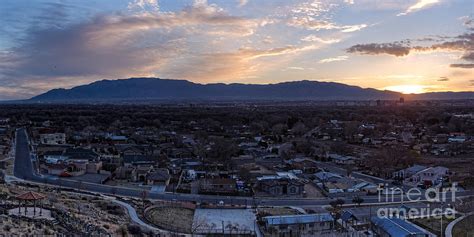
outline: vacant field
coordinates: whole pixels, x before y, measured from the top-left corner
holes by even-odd
[[[474,215],[471,215],[465,218],[454,226],[452,236],[459,237],[473,237],[474,235]]]
[[[267,207],[263,208],[258,208],[258,211],[260,214],[273,216],[286,215],[296,215],[301,214],[299,211],[292,208],[286,207],[273,207],[275,208],[270,207]]]
[[[168,207],[157,207],[150,210],[146,213],[147,220],[158,227],[166,230],[183,232],[186,233],[191,233],[191,230],[193,222],[194,214],[194,210],[180,207]]]
[[[441,219],[439,218],[421,218],[419,219],[411,220],[414,224],[419,225],[419,226],[424,228],[432,233],[438,235],[436,236],[441,236]],[[442,232],[445,233],[445,230],[449,223],[455,219],[449,219],[443,218],[443,225]],[[452,235],[456,237],[458,236],[456,235]]]

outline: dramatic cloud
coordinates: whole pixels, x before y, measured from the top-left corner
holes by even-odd
[[[128,8],[130,10],[148,11],[150,10],[155,11],[159,11],[160,9],[159,4],[157,0],[134,0],[134,1],[129,3]]]
[[[173,63],[178,63],[180,57],[194,58],[201,61],[206,61],[208,56],[190,48],[201,44],[198,37],[202,37],[202,46],[197,48],[205,48],[209,44],[205,37],[237,38],[241,38],[253,34],[258,27],[269,23],[269,19],[248,19],[230,15],[220,8],[213,4],[209,5],[204,1],[196,1],[194,5],[189,6],[178,12],[152,12],[146,11],[128,15],[119,13],[111,15],[99,15],[88,21],[65,26],[33,29],[29,30],[26,39],[17,46],[0,52],[0,81],[4,81],[10,78],[17,78],[12,86],[18,86],[25,80],[31,81],[37,79],[42,80],[46,78],[63,77],[108,77],[151,76]],[[129,7],[152,7],[157,11],[159,7],[156,1],[146,0],[139,0],[132,3]],[[249,51],[238,51],[245,54],[255,57],[279,53],[272,50],[252,55]],[[193,42],[189,42],[188,37],[192,35]],[[206,67],[211,64],[201,64]],[[212,72],[212,69],[202,69]],[[229,68],[233,65],[230,60]]]
[[[469,69],[474,68],[474,64],[450,64],[450,67],[455,68],[460,68]]]
[[[305,68],[301,67],[287,67],[287,70],[305,70]]]
[[[238,0],[238,7],[242,7],[246,5],[249,1],[250,0]]]
[[[266,68],[266,70],[270,69],[273,63],[267,64],[262,63],[257,59],[274,56],[293,55],[307,51],[316,49],[317,47],[313,45],[308,45],[304,46],[289,46],[262,50],[251,48],[242,48],[234,52],[216,53],[197,55],[193,55],[188,58],[186,58],[184,63],[179,64],[179,68],[170,67],[164,74],[172,73],[180,78],[188,78],[208,82],[213,82],[234,80],[237,78],[245,78],[253,76],[254,73],[259,73],[258,68]]]
[[[339,61],[344,61],[348,59],[350,57],[346,56],[338,56],[336,57],[328,58],[320,60],[319,63],[327,63]]]
[[[436,81],[441,82],[446,82],[450,80],[448,77],[441,77]]]
[[[403,12],[398,14],[397,16],[407,15],[407,14],[421,10],[421,9],[429,7],[435,4],[439,3],[439,0],[418,0],[415,4],[410,6],[407,10]]]
[[[353,32],[358,31],[369,26],[366,24],[343,25],[333,22],[332,17],[332,11],[339,5],[335,3],[330,1],[325,1],[313,0],[315,1],[310,1],[299,4],[292,10],[292,17],[288,20],[287,25],[295,27],[310,30],[320,31],[321,30],[338,30],[345,33]],[[353,4],[353,1],[343,1],[343,3],[351,5]]]
[[[472,17],[468,16],[462,16],[464,17],[460,17],[459,20],[460,20],[464,23],[462,24],[468,28],[468,29],[473,30],[474,30],[474,21]]]
[[[361,30],[364,28],[365,28],[369,25],[365,24],[361,24],[357,25],[353,25],[339,26],[339,29],[341,29],[341,32],[347,33],[349,32],[353,32]]]
[[[288,23],[288,25],[305,29],[318,31],[323,30],[339,30],[342,32],[346,33],[358,31],[368,26],[367,24],[347,25],[338,25],[332,22],[323,20],[317,20],[311,17],[307,16],[308,17],[295,17],[291,19]]]
[[[467,33],[454,37],[441,37],[447,41],[434,44],[430,46],[410,46],[411,41],[409,40],[403,42],[385,43],[358,44],[351,47],[346,50],[349,53],[355,53],[371,55],[386,54],[393,55],[398,57],[407,55],[414,51],[424,52],[437,51],[451,51],[464,53],[459,59],[470,62],[474,62],[474,33]],[[463,68],[472,68],[472,64],[451,64],[450,67]]]
[[[372,43],[368,44],[358,44],[351,47],[346,50],[349,53],[356,53],[372,55],[383,54],[387,54],[397,56],[405,56],[409,54],[411,49],[409,46],[405,46],[400,43]]]
[[[92,26],[89,30],[93,33],[101,34],[120,33],[157,29],[172,29],[178,27],[189,27],[188,30],[192,27],[196,27],[205,26],[208,33],[217,35],[222,34],[226,35],[231,34],[245,36],[253,34],[256,28],[261,25],[269,23],[265,20],[255,20],[232,16],[227,13],[215,5],[208,5],[199,1],[198,3],[179,12],[169,12],[156,14],[150,13],[146,13],[131,15],[116,15],[98,18],[94,21],[99,25]]]
[[[435,84],[438,75],[445,75],[452,79],[446,83],[438,83],[451,87],[461,80],[469,81],[474,59],[473,38],[474,26],[468,3],[464,1],[446,4],[446,12],[446,21],[438,21],[435,15],[413,14],[409,17],[393,17],[394,13],[410,14],[435,5],[439,1],[413,0],[299,0],[295,1],[203,0],[170,1],[150,0],[127,0],[128,4],[105,1],[92,1],[88,2],[47,0],[31,2],[8,0],[0,10],[0,98],[26,97],[57,87],[70,87],[106,78],[110,79],[145,76],[166,78],[185,79],[203,83],[212,82],[238,82],[259,83],[283,81],[292,79],[321,78],[336,81],[352,76],[350,83],[368,87],[384,88],[380,81],[395,81],[388,77],[373,83],[363,79],[372,75],[393,74],[407,75],[412,73],[423,77],[400,78],[400,80],[419,80],[431,78]],[[350,57],[354,64],[345,64],[345,70],[320,64],[341,61],[349,59],[340,47],[348,47],[347,52],[356,54],[373,55],[385,54],[400,57],[420,52],[430,59],[414,65],[404,60],[384,64],[379,68],[370,68],[371,60],[365,60],[359,57]],[[439,36],[441,30],[457,30],[461,22],[467,29],[465,34],[457,36]],[[393,38],[404,39],[408,33],[414,39],[399,41],[385,41],[389,32]],[[414,30],[423,27],[423,31],[402,31],[408,23]],[[444,52],[443,57],[433,55],[428,57],[429,52]],[[447,67],[437,67],[443,61]]]
[[[324,39],[319,37],[315,35],[309,35],[301,39],[302,41],[309,42],[317,42],[325,44],[330,44],[337,43],[341,41],[341,39],[332,38]]]

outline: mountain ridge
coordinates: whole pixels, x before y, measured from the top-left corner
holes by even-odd
[[[96,81],[89,84],[77,86],[70,89],[58,88],[33,97],[26,101],[33,102],[104,101],[125,100],[129,101],[142,100],[285,100],[289,101],[308,100],[386,100],[398,99],[405,96],[411,99],[474,99],[474,92],[435,92],[415,95],[413,94],[407,95],[397,92],[360,87],[333,82],[310,81],[306,80],[285,82],[270,84],[253,84],[233,83],[229,84],[219,83],[202,84],[184,80],[152,78],[127,78],[129,79],[102,80]]]
[[[50,101],[73,100],[103,100],[126,99],[130,100],[139,99],[240,99],[273,99],[277,100],[332,99],[365,99],[369,98],[373,99],[377,98],[386,99],[389,97],[392,99],[397,98],[401,95],[395,92],[381,91],[369,88],[364,88],[337,83],[332,82],[304,81],[285,82],[272,84],[249,84],[235,83],[229,84],[219,83],[201,84],[183,80],[152,78],[131,78],[127,79],[107,80],[96,81],[86,85],[77,86],[70,89],[57,88],[31,98],[30,101]]]

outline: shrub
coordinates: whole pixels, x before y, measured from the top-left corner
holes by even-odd
[[[133,235],[141,235],[142,233],[142,231],[140,227],[136,225],[128,225],[127,228],[129,233]]]

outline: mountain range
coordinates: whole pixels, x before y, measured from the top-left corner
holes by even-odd
[[[201,84],[183,80],[178,80],[154,78],[128,78],[130,79],[106,80],[97,81],[90,84],[74,87],[70,89],[54,89],[42,94],[33,97],[27,102],[71,102],[136,101],[159,100],[213,100],[217,101],[224,100],[281,100],[290,101],[313,100],[386,100],[397,99],[406,95],[397,92],[372,89],[331,82],[307,81],[297,81],[272,84],[224,84],[220,83],[212,84]],[[410,99],[474,99],[474,92],[437,92],[414,95],[409,95]]]

